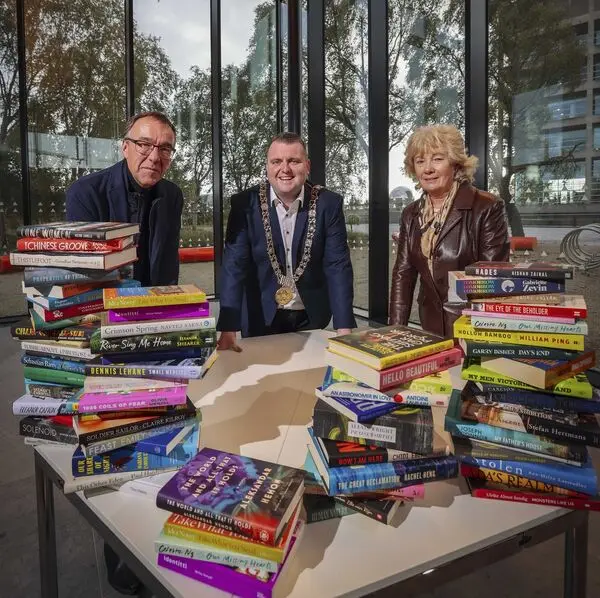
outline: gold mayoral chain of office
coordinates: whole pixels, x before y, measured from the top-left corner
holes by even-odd
[[[301,259],[295,271],[291,276],[283,274],[275,252],[267,198],[267,184],[263,180],[260,185],[259,194],[260,199],[262,220],[265,233],[268,256],[279,287],[275,294],[275,301],[280,307],[288,304],[294,297],[294,284],[300,279],[310,260],[312,246],[316,225],[316,200],[323,186],[317,185],[312,185],[308,214],[307,230]]]

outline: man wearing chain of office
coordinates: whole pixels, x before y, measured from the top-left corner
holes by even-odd
[[[236,332],[241,330],[242,336],[247,337],[325,328],[333,317],[333,326],[339,334],[349,333],[356,325],[352,310],[353,298],[353,277],[341,196],[308,181],[310,166],[305,144],[300,135],[285,132],[278,135],[272,140],[267,153],[267,181],[232,196],[226,234],[221,277],[220,312],[217,327],[221,332],[218,344],[219,349],[241,350],[236,341]]]

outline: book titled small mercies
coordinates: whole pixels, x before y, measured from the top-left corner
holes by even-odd
[[[273,546],[301,499],[304,488],[304,471],[289,467],[205,447],[167,482],[158,493],[156,503],[158,507],[177,513],[199,517],[220,527]]]
[[[453,347],[453,340],[443,338],[425,331],[404,326],[388,326],[384,327],[361,330],[329,339],[328,350],[339,355],[349,358],[377,370],[381,370],[419,358],[431,355]]]

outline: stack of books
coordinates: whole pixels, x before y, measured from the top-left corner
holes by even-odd
[[[282,582],[283,576],[298,544],[303,530],[303,521],[299,517],[304,486],[304,471],[293,468],[204,447],[159,490],[156,499],[157,506],[171,512],[155,545],[158,565],[240,597],[272,597]]]
[[[457,462],[449,452],[449,446],[434,430],[433,405],[445,403],[451,387],[449,380],[425,378],[443,372],[461,363],[462,353],[453,342],[423,331],[401,326],[390,326],[381,328],[360,330],[350,334],[329,339],[325,362],[329,365],[322,386],[316,389],[317,401],[314,408],[312,425],[309,429],[308,457],[305,466],[312,479],[307,485],[309,492],[316,495],[320,484],[331,500],[384,523],[389,523],[402,501],[423,497],[424,482],[455,477],[458,472]],[[419,380],[427,390],[410,389],[409,383]],[[316,499],[311,499],[306,505],[308,513]]]
[[[462,272],[451,272],[449,276],[452,309],[461,308],[463,314],[455,323],[453,331],[466,352],[461,376],[468,381],[462,392],[454,391],[446,417],[446,430],[453,434],[455,450],[461,461],[461,472],[468,480],[473,496],[595,510],[600,509],[596,474],[586,446],[600,446],[600,396],[587,379],[585,371],[595,365],[595,351],[585,349],[587,307],[582,296],[565,294],[566,281],[573,276],[572,267],[557,263],[481,263],[472,264]]]

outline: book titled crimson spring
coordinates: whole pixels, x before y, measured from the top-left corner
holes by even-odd
[[[173,512],[200,518],[219,527],[269,545],[274,545],[303,495],[305,471],[248,457],[233,454],[205,447],[173,476],[158,492],[156,503],[158,507]]]

